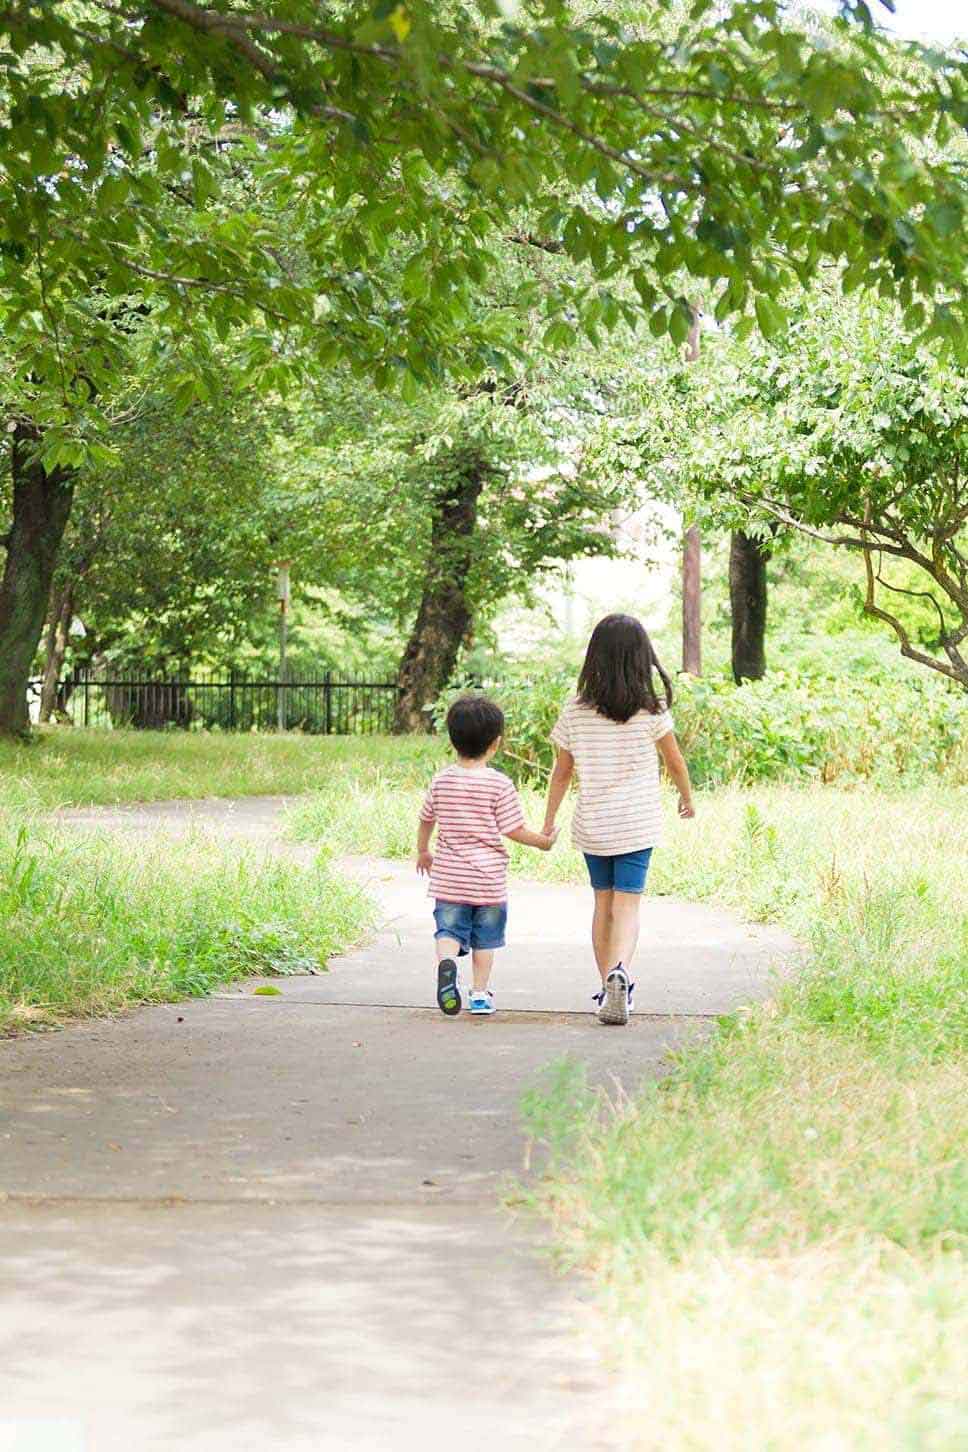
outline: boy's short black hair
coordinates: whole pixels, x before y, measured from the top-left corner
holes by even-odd
[[[503,712],[497,704],[484,696],[466,695],[454,701],[447,713],[446,724],[451,743],[460,756],[470,759],[479,759],[504,732],[505,721]]]

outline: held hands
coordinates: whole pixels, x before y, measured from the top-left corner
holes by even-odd
[[[680,796],[678,804],[678,814],[680,818],[688,819],[695,817],[695,809],[691,799],[685,799]]]
[[[556,827],[546,828],[536,835],[539,839],[537,845],[541,851],[550,851],[553,847],[560,833],[560,828]]]
[[[428,851],[423,851],[417,853],[416,864],[416,870],[419,875],[429,875],[433,864],[433,854]]]

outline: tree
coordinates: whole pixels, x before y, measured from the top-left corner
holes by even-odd
[[[230,366],[226,366],[221,395],[175,414],[165,395],[140,398],[133,416],[115,429],[113,464],[83,467],[78,475],[75,505],[54,578],[49,619],[56,638],[75,616],[83,623],[84,636],[74,644],[74,662],[89,665],[108,657],[120,670],[129,666],[161,672],[204,659],[230,661],[248,634],[273,612],[272,568],[287,530],[287,500],[274,471],[271,412],[244,391],[233,390]],[[56,681],[62,662],[56,653],[45,664]]]
[[[327,367],[340,362],[409,396],[448,373],[475,377],[516,355],[514,314],[470,317],[470,303],[490,264],[490,241],[516,225],[607,279],[622,273],[636,290],[618,303],[631,320],[647,316],[654,334],[685,340],[691,315],[681,279],[700,279],[718,319],[749,312],[767,334],[778,329],[784,288],[808,285],[827,261],[844,265],[846,281],[898,296],[910,325],[963,343],[964,178],[956,159],[930,151],[968,119],[965,61],[890,44],[874,32],[864,0],[846,0],[833,36],[798,29],[783,0],[738,0],[725,18],[710,0],[682,21],[663,3],[631,27],[562,0],[534,0],[506,19],[497,5],[349,4],[325,18],[314,0],[270,0],[256,11],[226,1],[144,0],[135,5],[21,3],[0,6],[0,36],[9,47],[0,90],[0,312],[8,358],[2,406],[15,422],[18,476],[0,603],[5,678],[0,694],[0,734],[24,728],[24,674],[39,634],[74,477],[103,426],[130,330],[147,307],[170,335],[247,332],[245,363],[254,386],[276,388],[300,361]],[[545,299],[558,347],[594,323],[599,287],[592,282]],[[176,395],[196,388],[195,367],[170,380]],[[383,285],[391,251],[401,271],[399,288]]]
[[[771,552],[769,542],[739,529],[731,532],[728,575],[731,613],[731,661],[734,680],[738,685],[745,679],[760,679],[766,672],[765,644],[767,617],[767,563]]]
[[[698,526],[693,523],[685,530],[681,572],[682,596],[682,670],[694,676],[701,676],[701,591],[702,579],[701,556],[701,538]],[[701,312],[695,307],[687,341],[685,361],[692,364],[700,358]]]
[[[615,553],[609,519],[629,502],[631,481],[594,454],[594,430],[603,426],[597,412],[591,429],[578,426],[567,385],[559,375],[552,395],[543,395],[543,377],[537,371],[528,381],[437,391],[409,407],[354,386],[350,398],[334,391],[313,413],[295,408],[286,465],[293,489],[327,545],[314,579],[338,588],[347,599],[366,601],[371,614],[385,613],[407,634],[398,672],[401,694],[397,729],[428,729],[428,709],[451,676],[460,654],[511,591],[527,602],[539,580],[579,555]]]
[[[396,731],[428,730],[429,722],[425,711],[452,674],[460,648],[471,632],[473,615],[468,593],[468,580],[474,563],[476,527],[480,495],[494,467],[481,444],[468,443],[451,449],[428,470],[427,493],[431,521],[430,540],[426,558],[419,609],[398,669],[399,694],[395,716]]]
[[[914,339],[893,307],[867,300],[846,307],[841,299],[828,295],[805,307],[781,344],[745,346],[739,354],[724,343],[716,375],[718,391],[712,406],[708,386],[702,402],[708,426],[691,437],[683,476],[716,507],[736,516],[775,522],[859,555],[864,563],[865,612],[893,629],[904,655],[968,688],[968,484],[968,381],[960,367]],[[927,608],[935,626],[926,645],[917,643],[901,605],[910,598]],[[695,420],[683,420],[683,437]]]
[[[11,433],[12,521],[3,541],[6,551],[6,564],[0,584],[0,721],[11,733],[22,734],[27,728],[26,686],[37,641],[43,626],[48,593],[60,543],[70,511],[74,483],[71,472],[57,464],[44,468],[37,458],[38,429],[25,422],[17,422]]]

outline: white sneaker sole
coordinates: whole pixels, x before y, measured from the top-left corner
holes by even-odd
[[[629,1020],[629,1000],[627,979],[615,977],[607,979],[605,987],[605,997],[599,1010],[599,1019],[603,1024],[625,1026]]]

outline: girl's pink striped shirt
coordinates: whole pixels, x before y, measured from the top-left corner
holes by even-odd
[[[436,774],[432,781],[420,813],[420,820],[438,825],[428,895],[443,901],[479,906],[503,903],[507,896],[507,851],[502,836],[524,826],[524,815],[517,792],[509,777],[489,766],[468,768],[453,765]]]

